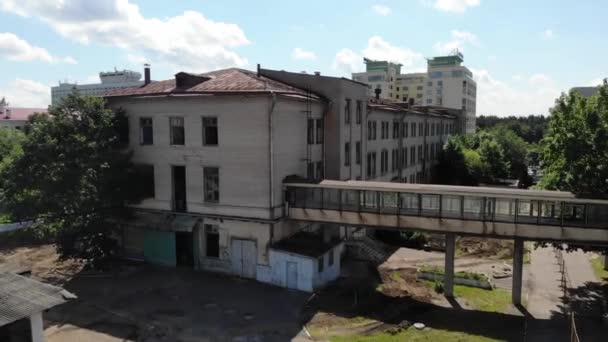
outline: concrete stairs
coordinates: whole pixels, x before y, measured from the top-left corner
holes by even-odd
[[[378,264],[380,264],[387,260],[390,255],[394,252],[394,248],[392,248],[379,241],[368,236],[362,236],[355,238],[347,239],[345,242],[349,256],[355,259],[369,261]]]

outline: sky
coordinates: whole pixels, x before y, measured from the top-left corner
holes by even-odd
[[[598,85],[608,74],[608,45],[606,41],[605,15],[608,11],[608,0],[377,0],[290,1],[278,0],[226,0],[218,1],[196,0],[0,0],[0,97],[5,96],[12,106],[44,107],[50,103],[50,87],[63,80],[81,84],[98,82],[98,72],[116,69],[143,71],[143,63],[151,63],[153,80],[169,79],[178,71],[199,72],[234,66],[254,70],[258,63],[267,68],[295,71],[319,71],[323,74],[350,77],[351,73],[364,70],[363,57],[403,63],[402,72],[425,71],[427,58],[446,54],[457,47],[464,55],[465,65],[471,69],[478,83],[477,115],[513,115],[546,114],[559,94],[575,86]]]

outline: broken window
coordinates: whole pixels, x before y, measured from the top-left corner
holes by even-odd
[[[219,169],[216,167],[204,167],[204,198],[205,202],[215,203],[219,203]]]
[[[171,145],[185,145],[184,117],[171,117],[170,120],[170,141]]]
[[[206,244],[206,256],[208,257],[219,258],[219,237],[218,226],[216,225],[205,224]]]
[[[216,117],[203,117],[202,121],[203,123],[203,145],[208,146],[218,146],[218,123]]]
[[[153,143],[153,122],[152,118],[140,118],[140,144],[143,145],[152,145]]]

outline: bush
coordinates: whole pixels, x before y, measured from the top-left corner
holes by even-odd
[[[444,286],[443,282],[439,281],[435,281],[434,286],[434,290],[436,293],[441,294],[444,292]]]

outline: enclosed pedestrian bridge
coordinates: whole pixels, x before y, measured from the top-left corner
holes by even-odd
[[[388,229],[410,229],[441,233],[453,233],[459,235],[473,235],[504,238],[521,238],[525,240],[544,240],[598,244],[608,244],[608,201],[602,200],[578,198],[568,192],[511,189],[503,188],[432,185],[360,181],[325,181],[318,183],[284,183],[287,195],[287,214],[289,219]]]

